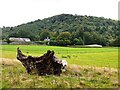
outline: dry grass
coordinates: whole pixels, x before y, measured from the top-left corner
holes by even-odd
[[[44,88],[42,87],[47,88],[91,88],[89,87],[96,88],[117,88],[118,86],[118,70],[113,68],[103,67],[84,66],[77,65],[75,64],[69,65],[67,71],[62,73],[60,77],[52,75],[48,76],[44,76],[30,75],[26,73],[25,69],[18,60],[14,59],[8,59],[2,58],[0,61],[0,65],[1,63],[3,68],[2,71],[2,83],[3,81],[2,87],[5,88]]]
[[[84,69],[85,70],[93,70],[98,72],[101,73],[105,72],[116,73],[118,72],[118,69],[105,67],[97,67],[93,66],[95,67],[89,66],[82,66],[74,64],[72,64],[69,66],[67,67],[69,68],[74,72],[79,72],[79,71]]]
[[[21,64],[22,66],[21,62],[16,59],[10,59],[4,58],[0,58],[0,65],[5,65],[16,66]]]

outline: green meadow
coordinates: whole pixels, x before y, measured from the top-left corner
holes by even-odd
[[[55,55],[60,59],[64,59],[68,61],[68,64],[86,65],[92,66],[103,67],[118,68],[118,48],[116,47],[111,47],[95,48],[76,48],[66,47],[50,46],[45,46],[29,45],[3,45],[1,50],[2,54],[1,58],[5,58],[16,59],[16,51],[17,47],[19,47],[25,55],[40,56],[47,52],[47,50],[51,50],[55,51]]]
[[[2,81],[1,86],[3,88],[118,88],[118,49],[117,47],[113,47],[93,48],[76,48],[68,47],[48,46],[28,45],[2,45],[0,51],[2,54],[0,57],[3,60],[1,65],[2,67],[2,74],[0,80]],[[26,73],[25,69],[21,64],[17,62],[16,55],[16,51],[17,47],[19,47],[25,55],[40,56],[44,54],[48,50],[53,50],[58,58],[63,60],[63,59],[67,60],[68,64],[68,68],[67,71],[62,73],[61,76],[50,75],[46,76],[30,75]]]

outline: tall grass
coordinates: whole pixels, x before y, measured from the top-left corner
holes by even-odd
[[[111,70],[110,70],[107,68],[88,67],[85,67],[74,65],[74,67],[72,66],[69,67],[67,71],[62,73],[61,76],[53,76],[55,75],[43,76],[31,75],[27,74],[23,66],[22,68],[21,65],[15,66],[2,65],[2,88],[117,88],[118,86],[118,74],[117,69]]]

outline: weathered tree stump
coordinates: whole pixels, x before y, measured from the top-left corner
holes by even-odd
[[[32,74],[34,70],[35,71],[37,71],[35,72],[39,75],[48,75],[52,74],[56,75],[60,75],[62,72],[63,65],[62,60],[58,59],[55,55],[54,57],[54,51],[52,51],[48,50],[47,53],[46,53],[43,55],[39,57],[27,56],[23,54],[19,48],[17,48],[17,58],[20,62],[21,60],[21,62],[26,69],[27,73]]]

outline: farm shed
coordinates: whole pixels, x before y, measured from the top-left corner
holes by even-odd
[[[45,38],[44,40],[48,46],[50,41],[49,37]]]
[[[44,41],[46,41],[50,42],[50,41],[49,37],[45,38]]]
[[[16,38],[12,37],[8,39],[11,41],[16,42],[30,42],[32,41],[28,38]]]

